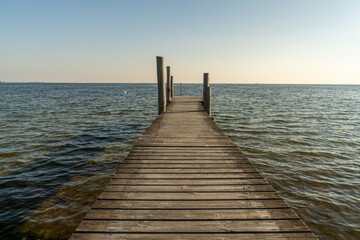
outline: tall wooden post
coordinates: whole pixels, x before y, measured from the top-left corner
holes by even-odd
[[[171,96],[173,99],[174,95],[174,87],[173,80],[173,76],[171,76]]]
[[[203,101],[204,109],[211,117],[211,89],[209,85],[209,75],[208,73],[204,73],[204,77],[203,82],[204,82],[203,91]]]
[[[211,116],[211,88],[209,85],[206,89],[206,98],[205,103],[206,101],[205,107],[205,111],[209,114],[207,115]]]
[[[203,106],[205,107],[206,91],[206,87],[209,86],[209,75],[208,73],[204,73],[203,76]]]
[[[167,71],[167,82],[166,90],[167,106],[171,101],[171,91],[170,86],[171,88],[170,83],[170,66],[168,66],[166,67]]]
[[[166,98],[165,91],[164,72],[164,64],[163,57],[158,56],[156,57],[157,63],[157,73],[158,91],[158,114],[163,113],[161,112],[166,112]]]

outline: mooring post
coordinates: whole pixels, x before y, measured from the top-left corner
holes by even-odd
[[[209,75],[208,73],[204,73],[203,76],[203,106],[205,107],[206,91],[206,87],[209,86]]]
[[[173,76],[171,76],[171,96],[173,99],[174,95],[174,87],[173,80]]]
[[[209,85],[206,90],[206,104],[205,111],[209,114],[207,115],[211,116],[211,88]]]
[[[158,91],[158,114],[163,113],[161,112],[166,112],[166,98],[165,91],[164,72],[164,64],[163,57],[158,56],[156,57],[157,61],[157,73]]]
[[[170,66],[168,66],[166,67],[167,71],[167,79],[166,90],[167,106],[171,101],[171,93],[170,78]]]
[[[204,109],[211,117],[211,89],[209,85],[209,75],[208,73],[204,73],[204,78],[203,80],[204,84],[203,89],[203,101]]]

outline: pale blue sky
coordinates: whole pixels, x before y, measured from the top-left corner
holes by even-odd
[[[78,0],[74,1],[40,0],[0,0],[0,81],[85,82],[156,82],[155,56],[165,56],[165,65],[171,65],[175,82],[202,82],[202,72],[209,72],[213,83],[295,83],[360,84],[360,1],[304,0],[293,1],[259,0],[239,1],[182,0],[152,1],[147,0],[111,1]]]

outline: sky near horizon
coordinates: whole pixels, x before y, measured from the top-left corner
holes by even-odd
[[[0,81],[11,82],[96,82],[156,83],[156,56],[164,56],[165,66],[171,65],[174,82],[191,83],[202,83],[202,73],[209,72],[212,83],[313,84],[360,84],[360,1],[350,0],[301,0],[297,1],[279,0],[142,0],[75,0],[34,0],[0,1]]]

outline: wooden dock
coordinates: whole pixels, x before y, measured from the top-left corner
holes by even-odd
[[[106,187],[71,237],[72,240],[111,239],[277,239],[316,239],[314,234],[275,191],[239,150],[237,146],[221,131],[204,109],[202,103],[204,97],[175,97],[167,107],[166,112],[162,112],[135,144],[123,164]]]

